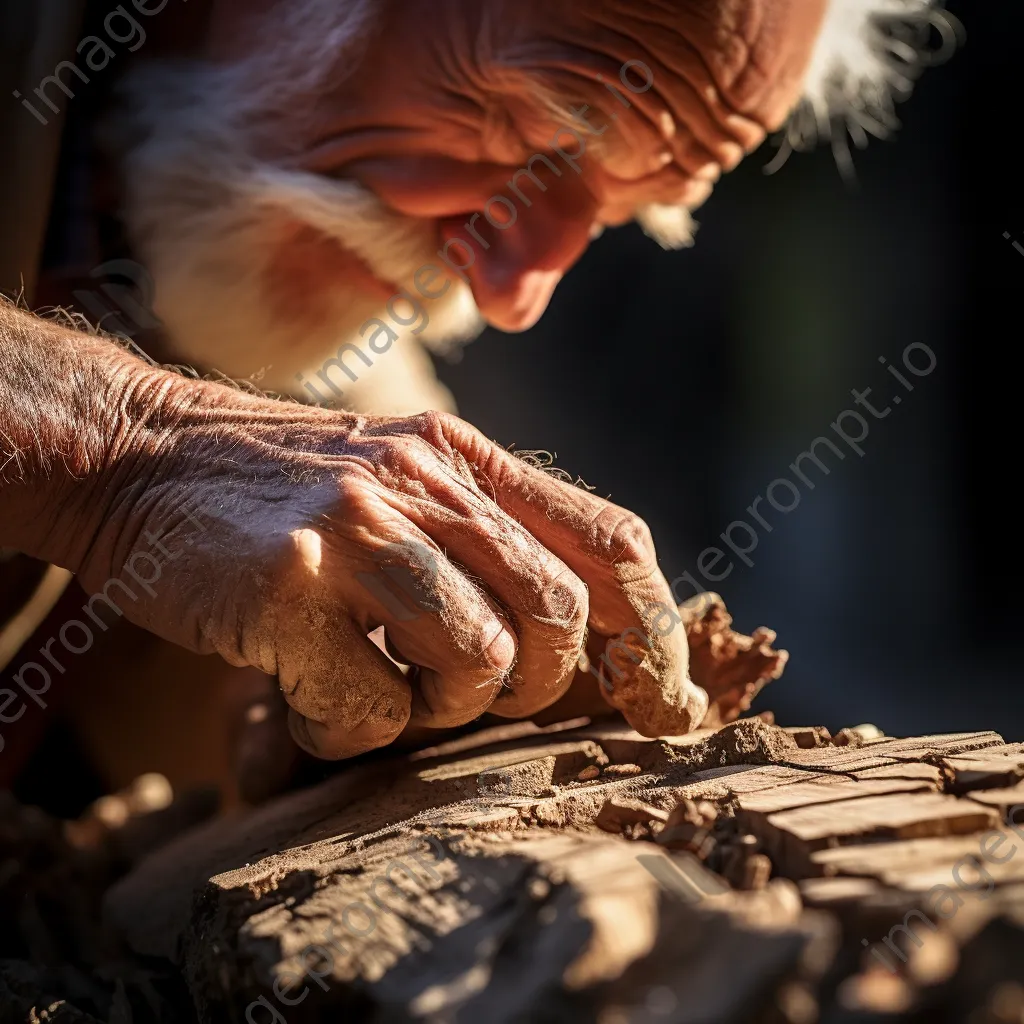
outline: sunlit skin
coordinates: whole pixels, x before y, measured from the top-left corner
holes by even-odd
[[[180,528],[184,507],[206,526],[200,540],[164,571],[158,596],[124,607],[125,616],[171,641],[279,676],[297,743],[321,757],[344,758],[389,743],[410,724],[444,728],[467,723],[486,711],[522,718],[551,705],[571,687],[588,635],[592,651],[632,629],[650,637],[641,664],[628,664],[605,699],[646,735],[685,732],[701,724],[709,696],[688,681],[685,630],[651,631],[651,609],[676,605],[645,525],[631,513],[521,463],[455,416],[434,413],[399,420],[284,404],[158,371],[112,348],[0,308],[0,326],[20,347],[28,364],[0,381],[2,434],[23,454],[21,475],[3,487],[8,505],[1,542],[77,570],[86,588],[101,588],[145,542]],[[361,184],[393,212],[424,221],[439,246],[474,218],[533,154],[546,153],[570,106],[590,128],[582,172],[544,177],[546,187],[505,231],[475,218],[487,251],[467,272],[475,301],[487,322],[520,331],[541,317],[557,284],[602,228],[627,222],[648,203],[699,207],[718,180],[782,122],[795,103],[824,10],[824,0],[433,0],[383,0],[359,65],[308,102],[308,130],[279,153],[271,130],[265,146],[279,164]],[[340,284],[377,299],[394,288],[340,243],[285,220],[271,235],[266,292],[277,317],[318,316]],[[274,51],[267,20],[291,0],[214,0],[204,50],[222,64]],[[406,622],[353,579],[404,547],[431,552],[439,570],[426,575],[410,553],[405,569],[424,580],[434,611]],[[630,61],[643,62],[654,82],[640,94],[621,89],[620,70]],[[366,638],[383,624],[395,655],[418,669],[407,677]],[[39,378],[53,391],[44,405],[23,381]],[[78,387],[84,375],[94,382],[100,403]],[[626,107],[605,84],[618,82]]]
[[[316,103],[316,130],[293,159],[296,166],[363,183],[395,211],[435,221],[441,241],[463,227],[533,154],[550,152],[551,140],[566,123],[594,129],[585,174],[546,175],[548,189],[513,227],[500,231],[478,217],[476,227],[492,248],[468,270],[476,303],[489,323],[506,330],[525,330],[541,316],[562,276],[579,258],[598,229],[632,221],[638,207],[652,202],[696,208],[708,198],[715,182],[782,124],[795,102],[824,11],[824,0],[722,0],[575,3],[534,0],[512,3],[459,0],[392,2],[359,67]],[[259,47],[260,9],[225,0],[210,27],[209,50],[216,59],[239,59],[248,47]],[[653,77],[653,86],[637,95],[620,83],[620,70],[628,61],[642,61]],[[551,113],[538,98],[540,89],[579,119]],[[647,72],[636,68],[626,76],[641,89]]]

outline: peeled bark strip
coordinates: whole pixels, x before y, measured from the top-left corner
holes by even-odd
[[[688,678],[707,692],[711,703],[701,726],[714,727],[734,721],[749,709],[753,700],[768,683],[781,677],[789,656],[787,651],[773,649],[776,633],[762,626],[748,636],[732,629],[732,620],[720,595],[708,592],[696,596],[678,607],[679,620],[686,633],[688,645]],[[534,717],[537,722],[553,723],[578,716],[607,714],[610,704],[622,709],[621,681],[612,686],[613,696],[609,698],[606,659],[616,663],[620,671],[629,674],[646,657],[646,643],[638,631],[636,636],[621,636],[614,644],[593,635],[588,644],[584,671],[578,673],[569,691],[549,709]],[[598,681],[598,675],[605,679],[604,685]]]
[[[786,650],[775,650],[771,645],[776,641],[776,632],[761,626],[750,636],[738,633],[731,628],[733,621],[720,595],[705,592],[680,606],[679,611],[687,632],[690,655],[690,678],[709,693],[711,704],[704,726],[713,727],[733,721],[749,709],[754,699],[768,683],[781,677],[789,656]]]

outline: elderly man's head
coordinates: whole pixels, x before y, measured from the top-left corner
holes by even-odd
[[[929,21],[931,0],[281,0],[216,0],[207,40],[196,60],[141,69],[125,84],[133,113],[121,121],[126,220],[133,242],[157,281],[157,308],[182,358],[244,377],[265,367],[264,385],[296,392],[297,371],[318,367],[347,340],[383,353],[397,334],[441,342],[469,338],[484,320],[509,331],[527,328],[542,314],[557,283],[600,230],[636,219],[664,246],[689,243],[692,211],[708,197],[716,180],[802,108],[800,135],[829,133],[833,118],[877,119],[908,86],[915,48],[875,20],[875,15]]]

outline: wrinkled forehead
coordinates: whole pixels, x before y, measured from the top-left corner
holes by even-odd
[[[436,4],[379,2],[324,5],[326,0],[295,0],[268,19],[252,15],[234,38],[260,39],[261,55],[249,61],[254,90],[296,136],[299,166],[308,171],[363,182],[398,211],[416,216],[441,216],[474,207],[490,195],[490,180],[553,148],[557,130],[588,134],[589,188],[603,212],[595,221],[618,224],[649,203],[696,207],[706,198],[720,173],[730,170],[785,118],[796,102],[825,11],[826,0],[597,0],[582,4],[571,0],[437,0]],[[472,181],[453,164],[474,168]],[[411,192],[431,190],[431,202]]]
[[[583,5],[573,8],[572,24],[580,42],[627,60],[629,47],[649,61],[655,74],[662,73],[664,89],[674,91],[682,105],[708,105],[717,119],[740,115],[769,130],[777,127],[796,103],[830,0],[672,0],[668,2]]]
[[[678,104],[700,104],[713,90],[723,118],[730,112],[745,115],[768,127],[778,123],[794,104],[828,5],[852,0],[542,0],[443,0],[432,3],[400,3],[390,0],[261,0],[247,5],[234,0],[217,0],[209,28],[208,51],[217,61],[248,63],[254,89],[295,95],[317,75],[323,99],[340,90],[371,108],[403,100],[414,110],[418,99],[433,99],[438,89],[452,91],[452,100],[501,100],[513,92],[520,101],[572,101],[579,80],[604,81],[629,61],[644,61],[658,80],[658,89],[675,89]],[[378,104],[366,102],[372,92]]]
[[[440,116],[472,118],[471,106],[563,104],[573,98],[581,81],[613,83],[620,66],[639,59],[651,68],[659,89],[672,92],[680,108],[710,105],[719,121],[738,114],[769,130],[778,127],[803,98],[820,110],[842,89],[849,97],[892,88],[907,94],[907,67],[919,47],[887,38],[881,27],[903,19],[946,29],[941,0],[593,0],[437,0],[433,3],[356,0],[215,0],[206,48],[218,63],[231,63],[244,72],[237,77],[259,96],[255,103],[301,123],[338,101],[372,112],[405,104],[409,121],[423,104],[434,106]],[[607,104],[609,92],[594,94]]]
[[[817,135],[828,135],[831,114],[877,103],[901,77],[877,20],[928,12],[933,0],[544,0],[438,0],[432,3],[365,0],[265,0],[256,6],[235,5],[214,25],[211,48],[218,50],[218,33],[230,36],[237,83],[253,120],[277,119],[264,139],[290,138],[292,165],[309,172],[362,182],[401,213],[428,217],[454,211],[491,184],[480,168],[497,176],[552,148],[552,130],[564,124],[592,134],[587,155],[599,158],[593,189],[610,208],[604,223],[617,223],[647,203],[699,206],[721,172],[730,170],[801,104],[810,106]],[[431,191],[438,210],[402,198],[411,180]],[[445,189],[457,193],[460,181],[467,185],[445,210]],[[474,168],[472,182],[451,164]]]

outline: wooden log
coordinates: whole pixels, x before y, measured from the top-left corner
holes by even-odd
[[[1014,838],[1001,824],[1010,788],[953,794],[957,771],[991,770],[1016,756],[994,732],[801,747],[795,733],[748,720],[691,736],[648,739],[622,726],[575,722],[571,728],[496,729],[403,757],[356,765],[312,790],[291,795],[255,812],[208,825],[158,853],[110,894],[107,911],[136,952],[176,962],[188,981],[201,1021],[299,1024],[347,1016],[386,1020],[605,1021],[664,1019],[694,1022],[812,1022],[839,1008],[839,989],[868,1005],[882,989],[862,976],[863,941],[886,936],[940,884],[963,895],[972,882],[978,894],[942,940],[909,957],[902,992],[917,1009],[930,1006],[944,943],[967,942],[986,922],[985,877],[968,869],[993,834]],[[993,897],[1024,887],[1024,852],[989,867]]]
[[[975,833],[997,826],[1000,822],[999,815],[990,808],[942,794],[917,792],[866,796],[837,803],[820,803],[772,813],[741,810],[738,817],[744,826],[761,840],[774,863],[781,865],[788,876],[800,878],[814,873],[812,854],[816,851],[841,845],[859,844],[875,839],[905,839]]]
[[[927,791],[937,792],[937,784],[927,779],[881,778],[859,779],[852,781],[843,778],[826,777],[811,781],[800,782],[736,796],[738,805],[743,811],[768,814],[821,804],[831,805],[821,810],[823,814],[847,814],[846,809],[834,807],[837,802],[867,797]]]

